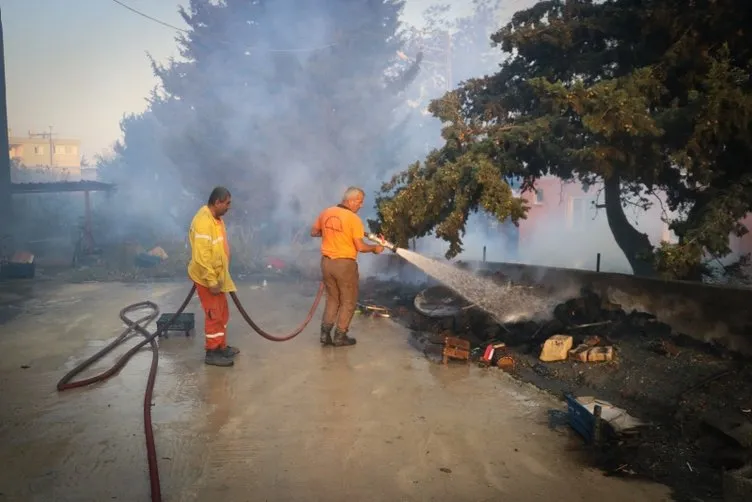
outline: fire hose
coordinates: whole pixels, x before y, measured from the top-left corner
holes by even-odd
[[[64,375],[56,385],[59,392],[82,387],[105,381],[116,374],[125,366],[132,356],[149,343],[152,351],[152,359],[144,395],[143,407],[144,427],[152,502],[161,502],[162,500],[156,450],[152,424],[151,410],[158,363],[158,346],[155,339],[165,332],[185,309],[197,290],[195,284],[177,311],[167,322],[153,334],[145,329],[159,314],[159,307],[155,302],[143,301],[126,306],[119,313],[120,318],[127,327],[122,333],[106,346]],[[288,341],[300,334],[311,321],[323,295],[324,287],[322,282],[306,318],[292,333],[282,336],[272,335],[260,328],[250,317],[234,292],[229,294],[244,320],[261,336],[269,341],[280,342]],[[140,334],[145,338],[121,356],[112,367],[101,373],[85,379],[73,381],[76,376],[129,338],[134,331]],[[127,316],[138,311],[149,309],[150,312],[134,321]]]

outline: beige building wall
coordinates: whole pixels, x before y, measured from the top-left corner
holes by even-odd
[[[10,152],[10,158],[16,160],[25,167],[37,169],[44,168],[57,177],[65,177],[72,180],[81,179],[81,161],[80,140],[53,137],[51,141],[49,136],[33,136],[19,137],[9,136]]]

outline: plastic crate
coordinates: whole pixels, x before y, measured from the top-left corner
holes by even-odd
[[[182,332],[188,337],[195,328],[195,317],[194,313],[181,313],[169,326],[162,334],[161,336],[167,337],[168,332]],[[157,321],[157,327],[159,331],[176,315],[173,313],[163,313]]]
[[[597,441],[600,428],[596,427],[597,421],[596,417],[586,408],[578,402],[572,394],[566,394],[565,399],[567,403],[569,424],[573,429],[585,439],[587,443],[593,443]]]
[[[9,262],[1,264],[0,268],[0,276],[4,279],[30,279],[35,277],[35,263],[20,263]]]

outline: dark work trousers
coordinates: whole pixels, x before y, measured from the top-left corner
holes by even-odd
[[[347,332],[356,308],[359,291],[359,274],[357,261],[350,259],[332,259],[322,256],[321,265],[322,274],[326,292],[325,310],[322,321],[322,326],[330,326],[336,324],[336,329],[342,332]]]

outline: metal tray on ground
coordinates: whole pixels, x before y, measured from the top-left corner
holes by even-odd
[[[169,332],[183,332],[186,336],[190,336],[195,328],[195,313],[181,313],[167,329],[167,330],[160,335],[162,337],[167,338]],[[157,321],[157,328],[160,329],[168,323],[175,314],[173,313],[163,313]]]
[[[474,306],[462,298],[449,288],[444,286],[439,285],[430,287],[417,294],[414,300],[414,305],[417,311],[423,315],[430,318],[443,318],[456,316],[468,309]]]

